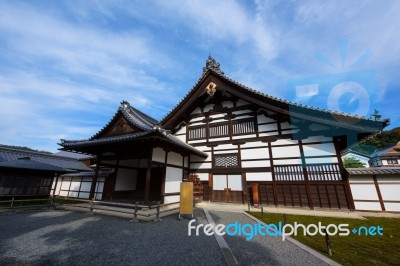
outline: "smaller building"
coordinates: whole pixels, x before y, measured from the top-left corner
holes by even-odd
[[[78,160],[54,155],[42,152],[38,152],[21,149],[10,148],[4,147],[0,147],[0,196],[19,196],[28,195],[32,196],[49,195],[51,191],[53,182],[54,179],[62,174],[81,171],[92,171],[90,168]]]
[[[371,167],[369,168],[360,168],[346,169],[349,175],[349,182],[353,199],[354,200],[355,210],[366,211],[400,212],[400,167]]]
[[[369,163],[371,167],[400,167],[400,143],[399,141],[396,145],[383,149],[377,151],[372,154]]]

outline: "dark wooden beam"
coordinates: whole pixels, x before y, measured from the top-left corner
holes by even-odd
[[[151,148],[147,159],[147,167],[145,185],[145,191],[144,200],[145,204],[148,204],[149,202],[150,186],[151,178],[152,160],[153,149],[150,145]]]

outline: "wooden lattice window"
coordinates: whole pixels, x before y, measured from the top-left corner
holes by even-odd
[[[189,140],[204,139],[206,138],[206,128],[204,127],[197,127],[195,128],[189,128],[189,130],[188,134]]]
[[[238,157],[237,154],[220,154],[214,156],[214,163],[215,167],[238,167],[239,165]]]
[[[232,121],[233,131],[233,135],[241,135],[245,134],[254,133],[255,131],[255,129],[254,120],[242,120],[238,121]]]
[[[228,124],[220,124],[216,125],[210,124],[209,129],[209,136],[212,137],[218,137],[229,136],[229,129]]]

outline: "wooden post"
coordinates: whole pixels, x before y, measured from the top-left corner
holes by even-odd
[[[375,187],[376,189],[380,204],[382,211],[386,211],[383,200],[379,186],[378,182],[377,181],[377,177],[376,175],[372,175],[374,182]]]
[[[150,150],[149,155],[147,161],[147,168],[145,184],[145,188],[144,203],[147,204],[149,203],[150,184],[151,180],[151,176],[152,160],[152,156],[153,150],[152,146],[150,146]]]
[[[314,210],[314,204],[312,198],[311,191],[311,187],[309,183],[308,174],[304,153],[303,145],[301,140],[298,141],[301,156],[303,173],[305,182],[308,200],[309,209]]]
[[[90,193],[89,198],[89,200],[94,200],[95,196],[95,191],[97,183],[98,176],[99,170],[100,165],[101,155],[97,155],[96,158],[96,164],[95,173],[94,177],[92,181]]]
[[[275,177],[275,171],[274,167],[273,158],[271,142],[268,143],[269,154],[271,169],[272,180],[273,194],[273,198],[275,207],[278,207],[278,203],[277,196],[278,192]]]
[[[57,189],[59,175],[57,174],[55,174],[56,179],[53,192],[53,198],[54,198],[56,191],[56,187]]]
[[[326,229],[323,230],[323,231],[325,234],[325,240],[328,254],[330,255],[328,256],[332,256],[331,244],[329,235],[328,234]]]

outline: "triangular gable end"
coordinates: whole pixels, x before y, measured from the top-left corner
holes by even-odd
[[[100,131],[90,138],[91,140],[104,138],[112,136],[128,134],[132,133],[147,132],[153,129],[154,125],[157,124],[157,121],[134,108],[127,102],[123,101],[117,111],[113,117]]]
[[[289,123],[296,123],[302,127],[308,129],[300,132],[298,138],[302,138],[306,135],[310,133],[308,127],[311,126],[320,125],[321,129],[325,128],[324,132],[329,135],[340,135],[344,133],[354,132],[362,137],[381,130],[389,123],[387,120],[375,121],[361,117],[319,109],[290,102],[264,94],[238,83],[212,68],[206,68],[204,73],[192,89],[174,109],[162,119],[161,124],[165,129],[175,131],[183,121],[187,122],[191,114],[198,112],[218,111],[216,110],[230,107],[225,104],[231,102],[234,106],[249,104],[254,111],[269,110],[264,115],[285,120]],[[272,115],[268,114],[270,110]]]

